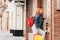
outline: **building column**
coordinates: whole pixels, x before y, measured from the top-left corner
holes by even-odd
[[[2,29],[2,15],[0,13],[0,32]]]
[[[52,25],[52,12],[51,7],[52,9],[51,4],[51,0],[47,0],[47,18],[46,16],[47,20],[46,20],[48,23],[47,29],[50,34],[47,34],[47,39],[48,40],[48,39],[51,40],[51,31],[52,27],[51,29]]]
[[[36,12],[37,5],[37,3],[38,5],[37,0],[33,0],[33,9],[32,16],[35,16]]]
[[[7,32],[8,31],[7,29],[8,25],[7,27],[8,24],[7,23],[8,13],[5,12],[7,11],[5,11],[2,16],[2,30],[3,32]]]

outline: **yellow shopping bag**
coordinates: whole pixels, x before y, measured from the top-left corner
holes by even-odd
[[[33,37],[33,40],[42,40],[42,36],[37,34],[38,35],[34,35]]]

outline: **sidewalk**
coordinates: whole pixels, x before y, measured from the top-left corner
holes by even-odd
[[[12,34],[3,33],[5,32],[0,32],[0,40],[25,40],[24,37],[17,37],[10,35]]]
[[[5,33],[1,31],[0,32],[0,40],[25,40],[25,37],[16,37],[11,34]],[[32,33],[28,33],[29,37],[28,35],[28,40],[33,40],[33,38]]]

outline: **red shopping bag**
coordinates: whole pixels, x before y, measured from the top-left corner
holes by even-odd
[[[34,23],[34,17],[29,17],[28,20],[28,22],[27,22],[30,27],[32,27],[32,26]]]
[[[34,35],[33,36],[33,40],[42,40],[42,36],[38,34]]]

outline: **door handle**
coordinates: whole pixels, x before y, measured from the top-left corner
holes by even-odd
[[[49,26],[48,22],[47,21],[46,26]]]

